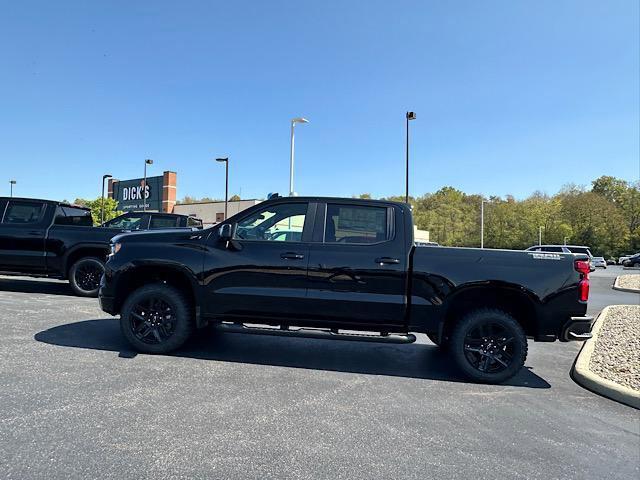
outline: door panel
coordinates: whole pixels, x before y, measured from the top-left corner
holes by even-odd
[[[41,202],[21,200],[9,200],[0,228],[0,270],[9,272],[40,273],[45,273],[46,265],[44,248],[47,225],[45,221],[45,216],[47,205]]]
[[[403,229],[398,222],[403,221],[393,208],[379,207],[365,207],[349,205],[342,207],[330,205],[325,209],[323,243],[313,243],[310,249],[308,273],[309,279],[308,296],[313,305],[309,312],[314,318],[364,325],[404,325],[406,280],[407,260],[405,251]],[[381,213],[385,215],[384,229],[380,219]]]
[[[309,243],[305,241],[287,241],[291,232],[303,233],[294,237],[306,240],[303,230],[310,231],[314,216],[308,214],[309,206],[305,201],[270,205],[267,212],[255,209],[246,217],[238,222],[236,238],[230,242],[221,241],[217,236],[217,232],[213,232],[208,251],[205,256],[204,277],[206,296],[204,315],[220,317],[291,318],[297,318],[306,310],[307,270],[309,255]],[[287,235],[277,234],[286,231]]]

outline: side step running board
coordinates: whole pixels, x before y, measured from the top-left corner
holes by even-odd
[[[372,335],[353,333],[341,333],[337,330],[306,328],[297,328],[285,329],[274,327],[270,327],[248,326],[244,324],[232,323],[221,323],[216,326],[217,330],[230,333],[240,333],[264,335],[277,336],[284,336],[320,339],[343,340],[369,342],[377,342],[397,344],[408,344],[416,341],[415,335],[411,334],[386,334]]]

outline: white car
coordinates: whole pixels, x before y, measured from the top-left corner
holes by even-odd
[[[618,265],[622,265],[624,261],[630,258],[632,256],[630,255],[625,255],[620,257],[619,257],[618,261]]]
[[[607,265],[606,260],[602,257],[593,257],[592,261],[592,265],[595,267],[600,267],[606,269],[607,267]]]

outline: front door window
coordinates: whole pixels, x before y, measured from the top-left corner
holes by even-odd
[[[307,207],[307,203],[292,203],[290,204],[280,204],[274,205],[254,213],[238,222],[235,238],[241,240],[246,240],[276,242],[300,242],[302,238],[302,233],[305,221]]]

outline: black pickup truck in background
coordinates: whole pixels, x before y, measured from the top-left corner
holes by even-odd
[[[97,296],[100,279],[109,250],[109,241],[115,235],[127,230],[124,220],[121,225],[115,222],[103,227],[94,227],[89,209],[55,201],[37,199],[0,197],[0,273],[17,274],[31,276],[43,276],[62,279],[68,279],[74,292],[81,296]],[[186,230],[191,231],[186,225],[190,218],[185,216],[151,212],[145,212],[137,217],[145,223],[138,223],[139,228],[155,228],[182,227]],[[115,219],[130,218],[132,214],[126,214]]]
[[[406,204],[372,200],[292,197],[269,200],[244,211],[211,228],[195,232],[173,232],[161,235],[150,231],[114,236],[100,290],[101,308],[112,315],[120,314],[121,332],[134,348],[147,353],[164,353],[179,348],[196,329],[211,324],[226,331],[334,339],[410,343],[416,340],[412,332],[425,333],[438,345],[450,351],[454,361],[467,376],[479,382],[502,382],[516,374],[526,361],[528,336],[536,341],[583,340],[590,337],[592,318],[585,316],[589,289],[589,263],[586,255],[481,249],[415,246],[411,210]],[[284,230],[298,235],[279,235]]]

